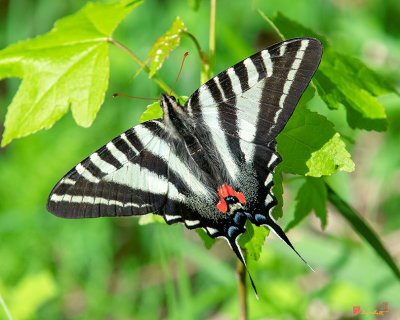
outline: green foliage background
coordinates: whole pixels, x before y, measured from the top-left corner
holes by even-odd
[[[356,232],[362,228],[359,222],[342,216],[329,205],[327,217],[325,203],[329,196],[328,185],[357,210],[379,236],[399,265],[400,189],[400,99],[394,91],[400,89],[400,26],[396,19],[400,14],[400,4],[395,0],[355,0],[252,1],[217,0],[215,74],[260,49],[281,39],[256,9],[269,16],[286,38],[322,33],[325,51],[319,72],[314,82],[318,94],[314,97],[312,92],[305,96],[308,110],[302,104],[280,140],[282,154],[293,152],[293,137],[299,136],[300,123],[306,122],[305,132],[312,138],[327,132],[331,143],[305,163],[302,153],[316,148],[311,142],[294,157],[287,157],[281,168],[286,173],[307,174],[314,177],[285,175],[283,218],[278,222],[287,229],[296,247],[317,272],[311,273],[292,252],[273,236],[267,238],[260,255],[257,241],[242,240],[244,246],[257,255],[249,257],[249,267],[257,283],[261,300],[249,294],[249,315],[251,319],[351,319],[353,305],[371,312],[385,301],[389,303],[389,317],[400,317],[400,287],[398,279],[376,252]],[[138,220],[133,218],[82,220],[62,220],[46,212],[45,203],[51,188],[64,173],[91,152],[128,128],[138,123],[147,103],[121,98],[112,100],[112,94],[118,92],[145,97],[158,97],[162,89],[124,52],[103,40],[118,26],[112,37],[126,46],[144,61],[151,51],[154,42],[170,28],[176,16],[180,17],[189,32],[196,37],[203,51],[208,54],[209,2],[192,1],[144,1],[125,18],[125,9],[110,10],[101,25],[102,36],[92,30],[68,27],[68,41],[90,36],[93,41],[78,52],[92,51],[99,56],[110,53],[109,85],[100,111],[96,114],[101,96],[93,96],[85,113],[73,104],[86,98],[72,87],[57,88],[58,92],[71,92],[73,113],[68,112],[51,128],[12,142],[0,151],[0,294],[14,319],[103,319],[169,319],[237,318],[238,310],[234,257],[226,243],[217,241],[208,252],[196,233],[188,231],[179,225],[171,226],[155,223],[138,225]],[[0,5],[0,48],[49,32],[55,21],[78,11],[85,5],[85,1],[2,1]],[[190,51],[181,79],[174,91],[180,95],[190,95],[199,85],[201,66],[195,43],[188,37],[183,36],[178,46],[155,74],[172,87],[184,52]],[[29,62],[32,53],[21,43],[0,53],[0,75],[24,77],[26,85],[38,84],[51,72],[43,61],[52,53],[41,49],[34,54],[43,63],[30,70],[14,69],[10,52]],[[18,78],[0,81],[0,122],[4,123],[5,114],[22,82]],[[88,91],[107,87],[107,72],[91,75],[93,85],[87,86]],[[33,127],[37,118],[26,116],[23,111],[14,121],[25,128]],[[55,121],[65,112],[59,99],[53,97],[54,105],[51,114]],[[351,151],[356,170],[350,174],[344,172],[321,178],[342,168],[351,172],[351,164],[346,151]],[[76,68],[82,84],[87,84],[90,69]],[[326,164],[327,155],[341,155],[340,161]],[[46,117],[39,118],[39,126],[51,127]],[[380,74],[374,76],[354,56]],[[20,104],[28,103],[28,95],[18,97]],[[150,64],[153,72],[160,67],[154,60]],[[88,129],[76,125],[88,126],[96,115],[96,119]],[[0,318],[6,318],[6,313],[0,308]],[[318,219],[308,213],[313,209]],[[97,14],[92,7],[88,15]],[[307,31],[294,20],[312,30]],[[256,232],[254,238],[265,238]],[[273,16],[276,10],[285,13]],[[51,41],[66,40],[57,37]]]

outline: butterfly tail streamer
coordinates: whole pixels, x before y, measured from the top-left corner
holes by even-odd
[[[294,247],[284,232],[277,223],[276,223],[271,219],[268,223],[267,225],[270,230],[271,230],[292,249],[303,262],[314,272],[316,272],[300,254]]]
[[[240,247],[239,246],[236,239],[228,239],[227,237],[227,240],[230,246],[241,262],[244,266],[247,272],[253,289],[256,296],[257,300],[259,300],[259,298],[256,287],[249,271],[247,267],[247,265]]]

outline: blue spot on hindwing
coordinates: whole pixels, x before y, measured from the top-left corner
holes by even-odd
[[[265,216],[261,214],[256,214],[255,217],[256,222],[263,223],[267,222],[267,220]]]
[[[237,230],[238,232],[239,228],[235,226],[231,226],[230,228],[229,226],[228,233],[227,231],[229,238],[235,238],[236,234],[237,236]]]
[[[246,215],[242,212],[241,211],[237,211],[233,219],[236,224],[238,225],[242,225],[244,224],[246,219]]]

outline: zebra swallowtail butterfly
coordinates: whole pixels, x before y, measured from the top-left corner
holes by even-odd
[[[245,231],[245,223],[248,218],[255,226],[267,226],[298,254],[285,234],[269,214],[277,202],[272,192],[274,167],[282,160],[276,150],[276,137],[283,129],[320,63],[323,48],[319,40],[311,38],[295,38],[271,46],[232,66],[207,82],[192,94],[184,105],[180,105],[174,97],[165,94],[161,95],[162,118],[145,122],[130,129],[115,138],[85,159],[68,172],[53,188],[47,202],[48,211],[62,218],[91,218],[109,216],[127,216],[151,213],[161,215],[168,224],[180,222],[190,229],[203,228],[211,238],[224,237],[239,259],[247,266],[236,238]]]

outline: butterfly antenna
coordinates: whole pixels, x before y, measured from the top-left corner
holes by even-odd
[[[298,252],[294,247],[284,232],[277,223],[275,223],[271,218],[267,225],[275,234],[289,246],[305,264],[314,272],[316,272]]]
[[[116,94],[113,94],[113,98],[114,98],[118,96],[122,96],[135,99],[151,100],[155,100],[158,101],[162,99],[150,98],[136,97],[122,94],[118,93],[114,93]]]
[[[246,264],[244,257],[240,248],[238,244],[237,243],[236,239],[234,240],[226,238],[228,242],[228,243],[237,256],[238,258],[244,266],[247,272],[253,289],[256,296],[257,300],[259,300],[259,298],[256,287],[251,276]]]
[[[184,55],[180,69],[180,70],[173,86],[169,94],[171,97],[171,95],[180,76],[183,66],[184,62],[186,58],[189,54],[189,52],[186,52]]]

